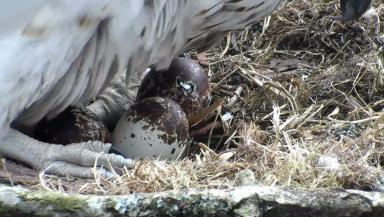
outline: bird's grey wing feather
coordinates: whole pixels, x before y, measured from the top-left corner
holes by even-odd
[[[190,25],[192,30],[187,36],[188,41],[185,45],[183,50],[203,50],[208,48],[214,44],[213,42],[223,36],[225,32],[241,29],[247,25],[260,21],[273,12],[284,0],[244,0],[240,1],[226,0],[212,0],[210,1],[199,1],[199,3],[194,3],[193,1],[189,1],[187,8],[196,8],[193,10],[189,10],[193,18]]]
[[[88,64],[75,62],[81,54],[84,48],[90,41],[101,21],[108,17],[108,0],[101,0],[94,3],[88,0],[65,0],[37,1],[5,0],[0,2],[0,25],[8,27],[0,32],[0,88],[0,126],[6,126],[17,117],[25,123],[34,123],[50,111],[64,109],[59,107],[69,104],[81,97],[90,77],[93,72],[87,73],[77,72],[71,76],[67,72],[77,64],[86,65]],[[15,25],[8,25],[14,20],[8,20],[15,16]],[[18,116],[28,108],[30,109],[20,117]],[[14,6],[12,13],[6,13],[6,10],[12,10]]]
[[[23,124],[33,124],[45,116],[54,116],[71,104],[81,103],[97,95],[117,72],[122,72],[126,65],[126,61],[130,61],[128,73],[144,69],[148,64],[162,62],[167,65],[179,49],[174,45],[176,36],[182,38],[182,34],[171,35],[166,33],[177,29],[182,30],[174,18],[179,16],[184,11],[179,8],[183,1],[173,0],[144,1],[140,0],[125,1],[121,0],[101,0],[97,1],[85,0],[53,0],[51,1],[41,1],[41,5],[31,12],[34,15],[20,21],[18,27],[4,34],[0,41],[0,45],[4,45],[0,51],[0,59],[4,60],[0,68],[0,117],[0,125],[6,125],[17,117],[17,121]]]
[[[144,70],[149,65],[154,65],[160,68],[166,68],[174,56],[185,50],[205,47],[204,43],[213,43],[206,39],[211,35],[218,36],[223,32],[239,28],[249,23],[258,21],[268,15],[280,4],[281,0],[244,0],[240,1],[226,0],[132,0],[128,1],[122,0],[66,0],[36,1],[38,5],[32,3],[24,4],[20,0],[16,0],[19,3],[17,13],[28,12],[28,16],[12,13],[0,19],[0,25],[6,22],[9,16],[18,17],[16,27],[8,26],[6,31],[0,32],[0,112],[0,125],[6,125],[19,116],[18,120],[26,124],[33,124],[47,114],[53,116],[69,105],[81,102],[98,94],[114,74],[122,71],[127,66],[128,79],[130,73]],[[0,3],[0,15],[4,6],[15,0],[5,0]]]
[[[2,0],[0,4],[0,26],[4,27],[0,32],[0,154],[28,163],[38,169],[43,169],[52,164],[56,164],[56,169],[49,172],[60,173],[63,168],[70,175],[91,177],[90,168],[100,156],[97,152],[108,151],[110,146],[96,142],[75,144],[65,147],[36,141],[9,128],[12,121],[24,124],[33,124],[46,115],[53,116],[71,104],[83,102],[98,94],[114,74],[121,72],[126,67],[128,81],[130,74],[143,70],[150,65],[162,68],[167,67],[176,54],[186,49],[203,47],[212,41],[203,39],[211,35],[218,37],[220,33],[240,28],[248,23],[257,21],[272,12],[281,0],[32,0],[28,1],[16,0]],[[105,155],[102,162],[113,162],[121,167],[133,165],[131,161],[111,155]]]

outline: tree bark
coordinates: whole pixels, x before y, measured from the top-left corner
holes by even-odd
[[[309,190],[294,188],[269,187],[255,185],[238,187],[225,190],[203,190],[173,191],[150,194],[136,194],[117,196],[108,196],[65,194],[54,192],[35,192],[19,187],[10,187],[2,185],[0,189],[0,217],[13,216],[90,216],[94,217],[103,216],[212,216],[223,217],[227,216],[284,217],[324,217],[328,216],[337,217],[380,217],[384,216],[384,194],[377,192],[366,192],[354,190],[331,189],[327,190],[323,189]]]

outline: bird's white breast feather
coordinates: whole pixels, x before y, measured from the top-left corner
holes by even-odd
[[[101,12],[104,10],[111,10],[107,6],[108,1],[95,1],[96,3],[86,0],[72,0],[32,1],[8,0],[0,2],[0,23],[8,25],[6,31],[1,31],[0,36],[0,107],[1,115],[6,115],[8,119],[14,119],[17,114],[22,111],[43,96],[47,91],[52,89],[68,70],[83,49],[85,45],[94,33],[100,21],[109,15]],[[15,25],[9,25],[13,20],[9,18],[15,18]],[[86,19],[84,25],[81,25],[82,19]],[[9,9],[12,12],[4,12]]]

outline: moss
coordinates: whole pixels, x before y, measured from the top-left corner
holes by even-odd
[[[62,194],[55,193],[49,194],[45,192],[32,192],[28,193],[20,194],[21,199],[27,202],[30,201],[34,201],[38,202],[43,206],[50,206],[53,210],[60,211],[65,211],[76,212],[83,209],[88,206],[88,205],[85,200],[76,195],[66,196],[63,197]]]

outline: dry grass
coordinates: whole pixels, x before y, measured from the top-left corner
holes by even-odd
[[[133,170],[127,171],[121,178],[114,181],[106,181],[99,178],[83,187],[79,192],[86,193],[97,193],[120,194],[132,192],[154,192],[172,189],[197,188],[227,188],[235,185],[238,172],[245,169],[252,169],[258,182],[266,185],[299,186],[312,188],[327,187],[336,187],[369,189],[374,187],[377,177],[384,175],[383,164],[384,140],[383,133],[384,121],[382,109],[384,105],[383,66],[384,54],[374,37],[372,24],[368,23],[366,19],[361,19],[358,23],[366,29],[366,33],[357,32],[341,23],[332,21],[329,17],[339,14],[335,0],[296,0],[286,2],[285,7],[271,17],[270,21],[255,25],[236,35],[238,50],[225,42],[207,53],[208,66],[207,70],[211,76],[212,88],[215,99],[221,98],[229,102],[217,111],[218,116],[211,118],[222,122],[222,129],[210,131],[207,137],[198,139],[211,148],[180,162],[141,161]],[[335,168],[319,168],[319,159],[326,155],[338,160],[339,166]],[[380,16],[384,18],[384,7],[376,1],[375,7]],[[220,118],[226,113],[232,114],[233,118],[225,121]]]

